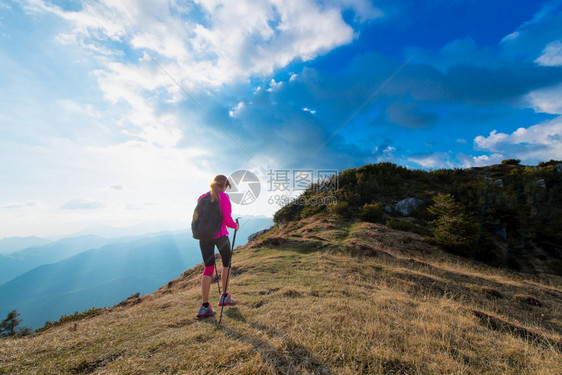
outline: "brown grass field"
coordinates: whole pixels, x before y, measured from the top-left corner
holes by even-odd
[[[217,311],[217,319],[196,320],[195,315],[200,302],[199,280],[203,265],[193,268],[152,294],[130,299],[117,306],[81,320],[67,322],[24,338],[0,340],[0,374],[551,374],[562,375],[562,278],[548,275],[537,277],[500,270],[449,255],[427,244],[422,237],[375,224],[344,222],[334,217],[313,217],[290,225],[244,247],[237,248],[233,258],[233,274],[229,290],[238,302],[236,306],[226,307],[221,326],[217,324],[219,311],[216,283],[211,288],[212,304]]]

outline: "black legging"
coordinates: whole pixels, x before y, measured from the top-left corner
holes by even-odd
[[[215,259],[214,248],[216,244],[222,259],[223,267],[229,267],[231,254],[229,236],[223,236],[218,238],[213,239],[201,240],[199,242],[205,266],[207,267],[215,265]]]

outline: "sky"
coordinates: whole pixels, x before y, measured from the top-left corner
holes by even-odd
[[[247,170],[255,174],[261,183],[260,197],[251,204],[234,205],[234,214],[271,216],[279,207],[279,195],[297,197],[299,189],[282,190],[277,182],[294,178],[301,171],[312,171],[313,176],[372,163],[391,162],[414,169],[464,168],[495,164],[514,157],[529,165],[562,157],[562,1],[518,0],[438,0],[416,1],[394,0],[239,0],[235,1],[127,0],[0,0],[0,238],[14,236],[63,236],[101,226],[125,227],[142,224],[154,230],[187,228],[197,197],[206,191],[213,176]]]

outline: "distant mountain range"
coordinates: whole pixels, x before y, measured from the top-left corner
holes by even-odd
[[[17,276],[42,265],[54,263],[88,250],[95,249],[113,242],[123,242],[132,241],[132,238],[113,239],[111,240],[92,235],[64,239],[44,245],[31,247],[17,251],[8,255],[0,255],[0,284],[8,281]]]
[[[42,246],[52,241],[44,238],[36,237],[9,237],[7,238],[0,239],[0,255],[5,255],[16,252],[23,249],[30,247],[37,246]]]
[[[41,246],[33,247],[18,251],[7,256],[0,256],[0,289],[0,318],[3,319],[11,310],[18,309],[24,324],[35,329],[43,326],[47,320],[56,321],[63,315],[67,315],[93,307],[102,307],[111,306],[138,292],[143,294],[152,292],[163,284],[179,275],[185,270],[202,262],[198,242],[192,238],[189,231],[176,232],[110,239],[89,235],[65,239]],[[240,222],[242,226],[237,235],[236,245],[246,244],[248,235],[272,225],[272,218],[256,217],[258,218],[242,218]]]

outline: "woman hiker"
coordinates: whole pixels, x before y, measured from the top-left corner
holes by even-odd
[[[200,239],[200,247],[205,265],[201,281],[202,303],[198,311],[197,317],[204,318],[214,316],[215,312],[209,303],[209,296],[212,279],[215,269],[215,257],[214,248],[217,247],[221,256],[223,267],[221,276],[222,286],[222,290],[226,291],[226,284],[227,276],[230,271],[230,266],[231,249],[227,227],[238,230],[238,224],[234,222],[231,216],[232,208],[229,196],[225,192],[226,188],[231,186],[226,176],[218,174],[210,185],[210,190],[212,202],[218,200],[223,219],[219,231],[214,239]],[[235,301],[231,298],[230,294],[221,294],[219,301],[219,306],[235,304]],[[204,193],[198,200],[199,200],[209,193]]]

